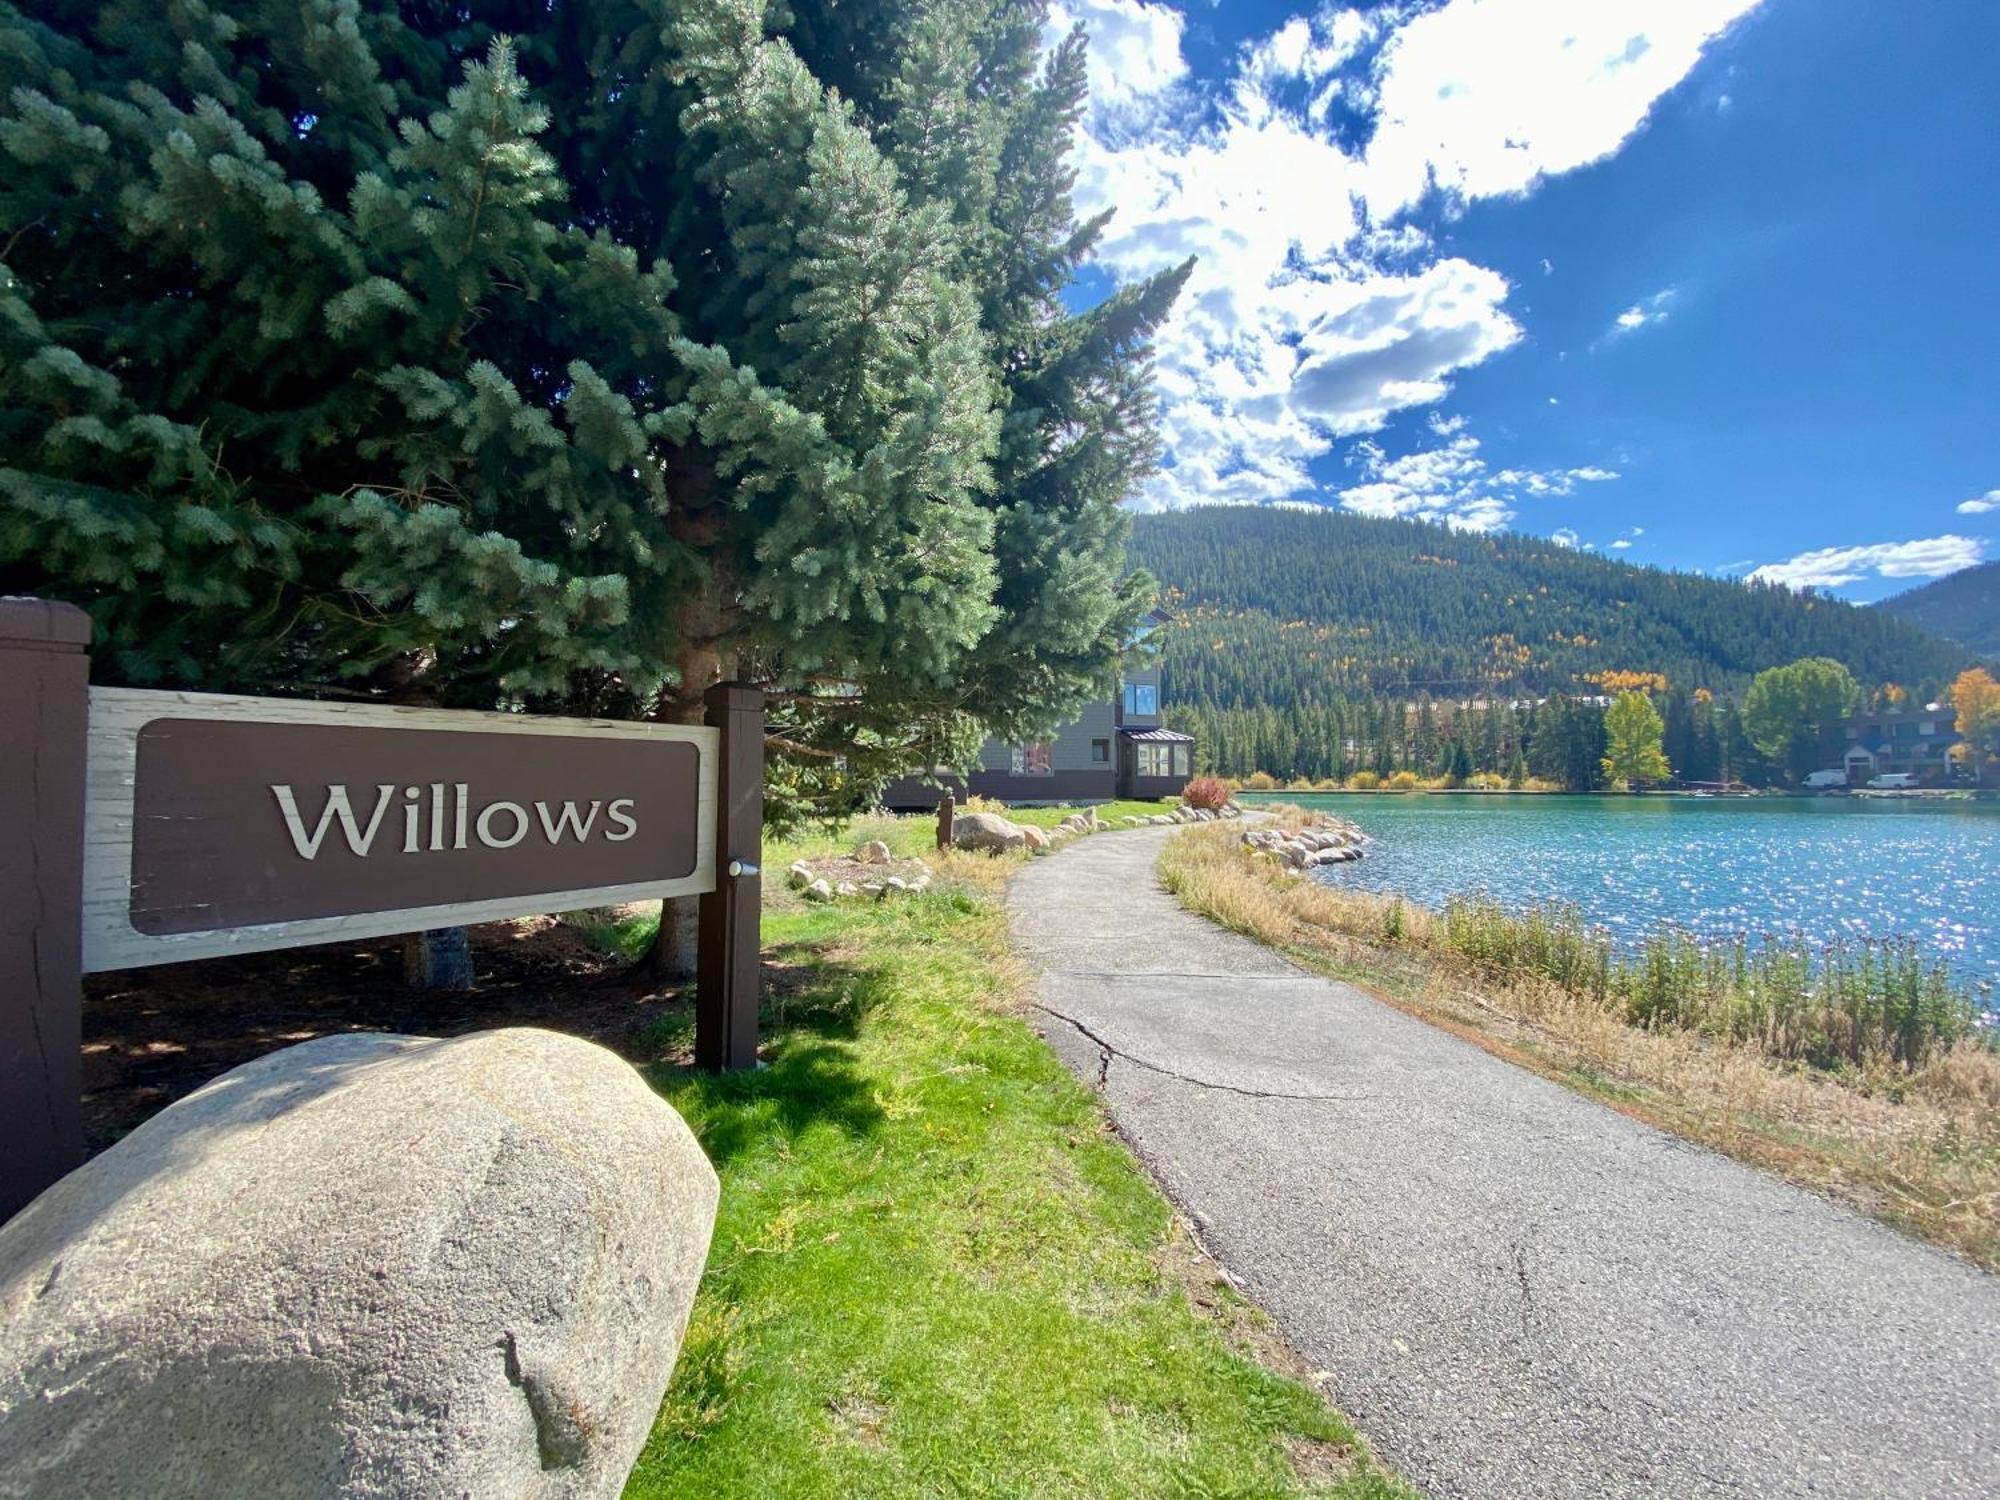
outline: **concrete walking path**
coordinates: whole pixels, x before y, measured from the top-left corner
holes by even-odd
[[[1635,1122],[1187,913],[1158,886],[1153,863],[1173,829],[1100,834],[1023,868],[1009,889],[1010,918],[1058,1051],[1105,1099],[1118,1125],[1251,1295],[1268,1310],[1387,1461],[1435,1497],[1781,1496],[1976,1497],[2000,1496],[2000,1280],[1807,1192]]]

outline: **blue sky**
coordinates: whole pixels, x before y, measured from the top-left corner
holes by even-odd
[[[1093,100],[1077,156],[1080,207],[1117,209],[1084,293],[1196,254],[1201,265],[1159,349],[1167,464],[1137,504],[1310,503],[1548,535],[1642,562],[1824,587],[1851,599],[1874,599],[2000,553],[2000,89],[2000,2],[1946,0],[1892,7],[1849,0],[1465,0],[1371,6],[1064,0],[1051,25],[1081,21],[1092,33]]]

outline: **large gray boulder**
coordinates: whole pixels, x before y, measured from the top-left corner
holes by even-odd
[[[712,1230],[719,1183],[685,1123],[625,1062],[595,1044],[535,1029],[510,1029],[444,1040],[357,1033],[295,1045],[225,1074],[52,1187],[0,1231],[0,1497],[199,1496],[209,1500],[279,1500],[283,1497],[615,1497],[645,1442],[676,1359]]]
[[[996,814],[972,812],[956,815],[952,827],[952,840],[955,847],[964,850],[995,852],[1025,847],[1027,841],[1023,828]]]

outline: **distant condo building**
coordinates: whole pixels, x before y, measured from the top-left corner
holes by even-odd
[[[976,767],[966,774],[940,767],[928,777],[904,777],[886,787],[882,802],[892,810],[933,807],[945,788],[960,798],[976,794],[1016,805],[1104,802],[1119,798],[1146,799],[1178,798],[1192,775],[1193,736],[1168,728],[1162,717],[1160,669],[1157,660],[1129,661],[1116,697],[1087,706],[1081,717],[1042,740],[1020,743],[989,739],[982,745]]]
[[[1851,716],[1846,723],[1843,768],[1851,785],[1859,785],[1878,775],[1909,773],[1929,782],[1946,780],[1951,771],[1950,749],[1960,741],[1953,708],[1946,704],[1900,710],[1860,712]]]

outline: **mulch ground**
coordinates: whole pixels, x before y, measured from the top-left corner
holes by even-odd
[[[908,882],[932,872],[930,865],[921,859],[911,858],[892,859],[881,863],[866,863],[849,855],[832,855],[805,859],[800,862],[809,866],[815,876],[825,878],[833,886],[846,881],[859,887],[872,882],[880,883],[895,875]]]
[[[590,1039],[637,1063],[663,1060],[650,1024],[685,1007],[683,992],[634,973],[630,960],[594,947],[583,935],[548,918],[472,928],[477,989],[461,993],[419,992],[403,983],[401,938],[355,942],[101,974],[87,979],[83,1009],[84,1110],[89,1151],[101,1151],[153,1114],[221,1073],[270,1051],[329,1034],[364,1030],[440,1037],[506,1026],[538,1026]]]

